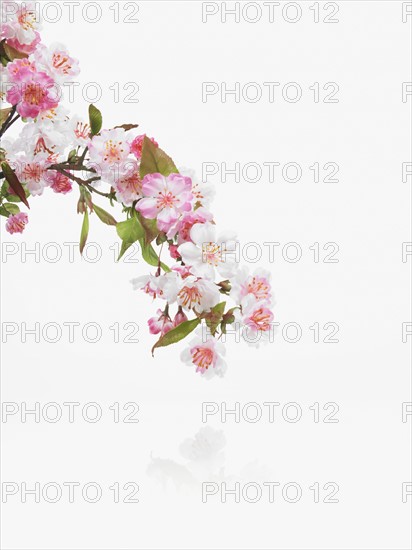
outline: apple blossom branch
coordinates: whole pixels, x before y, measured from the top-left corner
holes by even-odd
[[[257,269],[253,274],[240,267],[235,253],[236,237],[232,234],[218,234],[215,220],[210,208],[214,193],[212,186],[196,179],[194,172],[178,167],[154,139],[135,132],[137,125],[128,123],[104,129],[102,112],[95,106],[89,104],[87,117],[70,113],[54,92],[55,86],[70,81],[80,73],[79,64],[61,44],[43,45],[39,31],[38,14],[29,2],[7,2],[15,5],[2,26],[0,48],[0,95],[10,106],[1,110],[1,138],[19,119],[22,123],[20,134],[15,138],[2,140],[0,151],[1,174],[0,215],[6,218],[6,230],[11,234],[22,234],[29,220],[27,213],[19,211],[22,204],[30,209],[29,198],[41,195],[48,189],[64,197],[77,184],[80,195],[76,210],[82,217],[79,248],[82,254],[88,239],[91,220],[97,219],[106,225],[114,227],[121,242],[119,260],[131,246],[138,242],[142,257],[151,271],[132,280],[133,287],[163,304],[148,321],[149,333],[159,336],[151,351],[175,344],[194,332],[194,337],[181,355],[183,361],[192,367],[204,378],[223,375],[226,371],[224,337],[229,331],[241,335],[241,339],[252,345],[269,342],[273,331],[272,295],[269,272]],[[94,195],[106,199],[112,208],[118,202],[123,220],[117,221],[113,215],[94,202]],[[170,256],[168,260],[162,259],[166,250]]]

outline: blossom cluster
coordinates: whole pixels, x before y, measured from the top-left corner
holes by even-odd
[[[214,193],[211,185],[196,180],[195,174],[184,167],[179,169],[154,139],[136,132],[137,125],[131,123],[104,130],[102,114],[95,106],[89,105],[89,116],[85,119],[70,113],[64,106],[58,92],[59,85],[79,75],[79,64],[62,44],[44,45],[39,34],[40,22],[33,4],[8,1],[2,3],[7,16],[2,18],[0,58],[1,62],[1,98],[8,106],[1,110],[1,171],[0,214],[7,218],[6,229],[9,233],[22,233],[28,221],[27,213],[20,212],[19,202],[29,207],[29,198],[43,194],[48,186],[56,193],[67,194],[77,187],[79,191],[78,212],[83,215],[80,243],[80,252],[85,247],[89,228],[89,216],[93,213],[105,224],[115,226],[122,243],[120,258],[134,242],[140,243],[143,259],[152,267],[152,272],[132,280],[134,288],[142,291],[161,304],[148,322],[150,334],[159,336],[152,350],[178,342],[193,332],[193,338],[181,358],[204,377],[222,376],[226,369],[223,335],[230,331],[239,333],[243,339],[254,345],[269,339],[273,326],[272,299],[269,273],[259,269],[251,274],[244,268],[239,267],[236,253],[236,235],[230,232],[219,233],[210,208]],[[120,203],[127,219],[120,222],[93,201],[95,196],[107,198],[111,204]],[[2,136],[17,120],[23,123],[19,136],[12,140]]]

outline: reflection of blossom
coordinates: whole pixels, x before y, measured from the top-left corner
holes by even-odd
[[[197,489],[206,480],[212,482],[219,482],[252,481],[262,482],[271,478],[271,473],[269,469],[255,460],[242,467],[239,474],[231,474],[226,472],[224,449],[226,445],[226,438],[222,430],[217,430],[209,426],[204,426],[194,436],[184,440],[179,447],[180,454],[186,461],[185,465],[173,460],[151,457],[151,461],[147,469],[147,474],[160,483],[163,491],[167,491],[171,486],[180,492],[183,488],[190,491]]]
[[[208,460],[212,458],[224,448],[226,444],[226,440],[223,431],[218,431],[208,426],[207,426],[200,429],[194,437],[186,439],[179,447],[180,452],[183,457],[191,461],[199,461]]]

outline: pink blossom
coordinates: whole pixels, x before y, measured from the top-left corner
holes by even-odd
[[[28,217],[26,213],[21,212],[15,215],[11,215],[8,219],[6,223],[6,229],[10,234],[19,233],[23,233],[25,226],[28,222]]]
[[[131,143],[130,148],[131,153],[135,155],[136,159],[140,159],[142,155],[142,150],[144,138],[146,137],[146,134],[145,134],[137,136]],[[158,147],[158,143],[156,142],[154,138],[150,138],[151,142],[157,147]]]
[[[173,271],[160,276],[150,275],[142,276],[131,280],[134,290],[142,290],[154,298],[158,298],[166,300],[170,303],[173,303],[176,299],[178,288],[177,282],[179,275]]]
[[[249,274],[249,270],[242,266],[232,283],[232,288],[231,295],[238,304],[248,295],[253,295],[256,301],[262,301],[270,303],[271,299],[271,293],[270,274],[268,271],[261,269],[256,269],[252,275]]]
[[[56,171],[50,171],[48,178],[50,182],[50,186],[56,194],[57,193],[66,194],[72,190],[72,183],[70,179],[66,176]]]
[[[201,313],[205,311],[210,311],[210,309],[220,302],[221,295],[217,286],[214,282],[204,279],[191,276],[181,280],[177,295],[177,303],[184,308],[189,310],[192,309],[197,313]]]
[[[177,264],[177,265],[172,266],[171,269],[172,271],[177,273],[182,277],[180,278],[184,279],[192,275],[190,266],[185,265],[185,266]]]
[[[6,69],[9,76],[9,81],[15,83],[22,82],[26,79],[35,74],[37,70],[35,64],[27,59],[15,59],[12,63],[8,63]]]
[[[17,105],[17,112],[24,118],[36,118],[40,113],[58,107],[58,102],[56,95],[52,89],[55,84],[54,80],[45,73],[41,72],[33,71],[32,64],[18,64],[16,71],[14,66],[17,62],[23,60],[16,60],[11,65],[9,72],[11,78],[14,78],[14,84],[8,91],[6,97],[7,101],[13,105]]]
[[[214,280],[215,274],[215,270],[222,276],[230,279],[235,275],[238,267],[236,250],[237,244],[235,236],[231,233],[222,234],[217,240],[216,235],[216,226],[209,222],[204,223],[196,223],[192,228],[190,232],[190,237],[192,242],[185,242],[179,246],[178,250],[185,264],[190,265],[192,272],[196,275]]]
[[[127,140],[125,129],[117,128],[118,129],[104,130],[97,136],[93,137],[89,145],[90,159],[92,163],[97,163],[102,169],[102,171],[126,160],[130,151],[130,146]]]
[[[227,368],[226,364],[221,356],[225,354],[225,349],[224,345],[212,336],[203,334],[201,328],[196,331],[197,336],[190,342],[189,346],[181,355],[181,359],[190,366],[196,365],[196,372],[200,372],[205,378],[210,378],[216,375],[223,376]]]
[[[7,45],[8,45],[17,50],[28,55],[33,54],[41,41],[40,34],[35,30],[35,38],[31,43],[27,44],[20,43],[17,38],[11,38],[7,39]]]
[[[242,300],[241,307],[241,313],[236,312],[235,316],[241,322],[244,327],[242,331],[242,338],[252,346],[258,346],[261,341],[268,342],[274,327],[273,322],[274,317],[273,313],[268,307],[267,302],[261,301],[257,301],[253,294],[249,294]]]
[[[201,223],[212,222],[214,216],[202,206],[194,211],[186,212],[183,215],[169,231],[168,233],[168,237],[171,238],[178,233],[178,245],[179,245],[185,242],[191,242],[190,232],[193,226],[197,223]]]
[[[273,320],[273,313],[264,305],[258,304],[255,309],[244,318],[244,322],[255,330],[267,332],[266,331],[270,330],[270,324]]]
[[[43,192],[44,188],[50,185],[50,174],[48,170],[49,166],[57,161],[56,155],[50,155],[47,153],[40,152],[35,155],[27,155],[19,157],[14,164],[15,171],[20,181],[25,184],[25,185],[32,196],[41,195]]]
[[[170,228],[178,219],[180,214],[191,209],[191,202],[192,198],[190,178],[185,177],[178,174],[171,174],[167,178],[158,173],[146,175],[142,183],[142,191],[145,198],[137,203],[136,208],[145,218],[152,219],[157,219],[157,224],[160,231],[167,232]]]
[[[10,46],[10,39],[15,40],[24,45],[31,45],[37,38],[37,34],[36,29],[40,29],[40,23],[38,15],[38,11],[34,2],[24,2],[20,4],[10,0],[3,0],[2,3],[1,24],[1,38],[6,38]]]
[[[161,337],[175,327],[169,316],[167,315],[159,309],[157,312],[158,317],[149,318],[148,323],[150,333],[155,335],[161,333]]]
[[[102,179],[111,185],[115,189],[117,200],[128,206],[132,205],[133,202],[142,196],[142,182],[140,178],[139,167],[135,160],[128,160],[126,162],[113,166],[109,172],[103,173]]]
[[[154,300],[157,296],[157,292],[156,277],[150,274],[151,275],[146,275],[135,278],[130,281],[133,286],[133,290],[142,290],[146,294],[150,295]]]
[[[80,70],[78,60],[70,56],[66,48],[61,44],[53,44],[49,47],[45,47],[44,45],[40,45],[35,52],[34,57],[37,67],[51,75],[56,81],[64,82],[79,74]]]

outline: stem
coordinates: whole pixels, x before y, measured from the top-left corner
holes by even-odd
[[[114,199],[114,195],[110,193],[107,193],[101,192],[85,182],[83,184],[90,192],[95,193],[106,198],[110,199],[110,200]],[[100,179],[101,178],[92,178],[92,179],[88,181],[92,181]]]
[[[161,256],[163,248],[164,243],[162,243],[161,246],[159,253],[158,267],[157,272],[157,276],[160,276],[161,272]]]
[[[71,180],[83,186],[88,186],[89,184],[94,182],[100,180],[99,176],[94,177],[87,180],[82,180],[82,179],[75,176],[69,172],[61,168],[59,169],[54,169]]]
[[[83,171],[92,173],[96,173],[96,170],[92,168],[87,168],[81,165],[73,165],[66,163],[59,163],[61,164],[56,164],[52,165],[47,168],[49,170],[53,170],[60,171],[60,169],[68,170],[73,171]]]
[[[85,147],[85,148],[82,155],[79,160],[79,164],[82,165],[83,165],[86,155],[88,151],[88,147]]]

